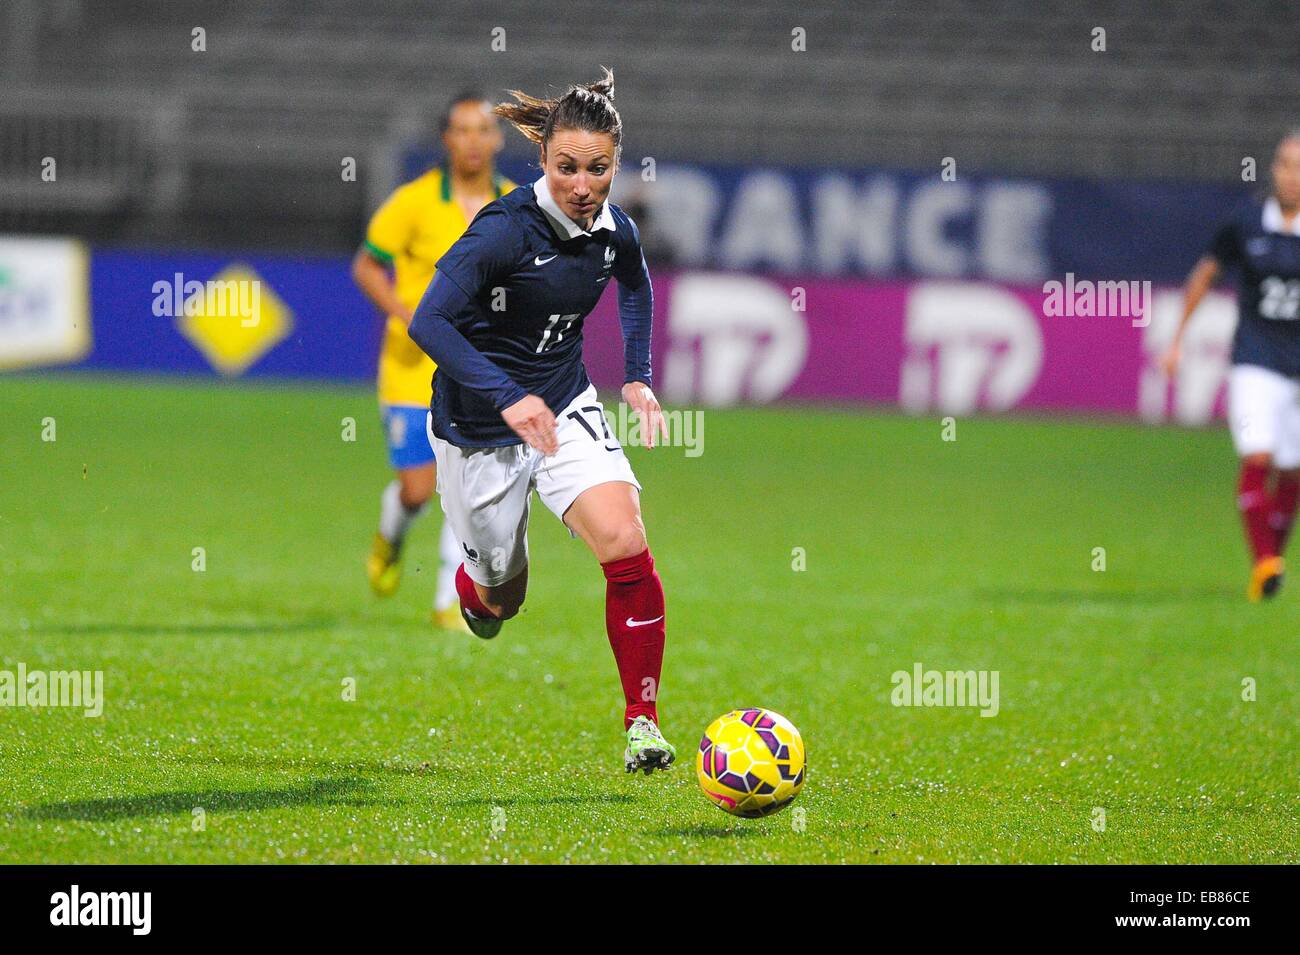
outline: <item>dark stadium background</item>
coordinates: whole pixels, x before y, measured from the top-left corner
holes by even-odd
[[[1248,565],[1232,505],[1233,457],[1220,420],[1234,297],[1218,288],[1195,321],[1177,382],[1156,367],[1178,314],[1178,285],[1235,203],[1266,188],[1272,147],[1300,115],[1300,5],[1199,0],[1002,3],[564,2],[5,0],[0,13],[0,663],[105,669],[108,715],[0,713],[0,861],[955,861],[1294,862],[1296,644],[1295,594],[1255,609],[1242,599]],[[414,568],[394,602],[373,601],[361,568],[386,470],[372,383],[382,320],[354,287],[347,267],[371,212],[393,187],[439,161],[435,121],[448,97],[463,90],[540,92],[594,79],[612,67],[627,133],[616,197],[639,220],[656,289],[655,382],[666,407],[704,415],[704,453],[631,451],[673,615],[664,684],[668,727],[685,753],[716,714],[750,700],[787,713],[810,740],[806,833],[777,816],[756,840],[702,800],[686,767],[660,804],[614,777],[616,684],[599,623],[599,580],[541,508],[533,521],[538,573],[527,616],[490,647],[448,641],[426,623],[436,515],[417,531]],[[1003,703],[997,719],[890,707],[890,674],[914,665],[1001,670]],[[278,309],[249,334],[156,312],[154,283],[254,277]],[[1044,310],[1050,282],[1151,282],[1149,313],[1056,317]],[[618,329],[610,296],[587,324],[587,364],[603,390],[620,384]],[[521,182],[537,177],[534,150],[512,131],[500,166]],[[358,709],[339,712],[338,679],[362,673]],[[516,756],[532,740],[553,755],[544,773]],[[203,843],[189,837],[192,806],[213,820]],[[1093,823],[1099,806],[1115,821],[1107,838]],[[357,443],[339,442],[343,419],[357,422]],[[509,838],[491,827],[504,798]]]
[[[799,330],[768,327],[776,319],[715,318],[709,330],[672,316],[666,294],[659,342],[702,362],[703,341],[771,336],[774,368],[760,381],[670,383],[674,399],[840,397],[964,412],[978,406],[1110,411],[1200,424],[1210,418],[1226,321],[1207,319],[1207,368],[1191,360],[1183,395],[1159,396],[1148,366],[1165,341],[1170,298],[1145,335],[1113,340],[1114,322],[1097,332],[1096,352],[1128,352],[1100,395],[1062,379],[1058,355],[1090,361],[1070,330],[1037,321],[1047,342],[1037,389],[1033,356],[1005,387],[988,382],[1005,372],[986,353],[963,383],[914,382],[971,336],[1008,337],[1011,365],[1027,347],[1014,328],[906,333],[901,299],[836,289],[834,280],[955,279],[1030,290],[1069,274],[1081,279],[1178,283],[1232,204],[1266,182],[1270,148],[1293,118],[1295,5],[1260,2],[1244,17],[1217,3],[973,4],[706,4],[575,2],[557,16],[529,16],[525,7],[478,2],[165,3],[14,0],[5,6],[0,225],[6,235],[67,235],[88,242],[94,347],[84,341],[4,358],[7,367],[57,362],[206,374],[212,367],[164,328],[147,346],[117,334],[135,321],[139,302],[130,290],[154,273],[206,280],[236,259],[248,261],[292,310],[309,308],[319,339],[291,338],[242,369],[249,375],[368,378],[362,300],[337,264],[357,247],[367,216],[393,187],[438,161],[435,120],[447,97],[462,90],[557,89],[613,65],[629,130],[617,196],[640,218],[652,265],[773,276],[743,289],[807,287],[814,299],[843,291],[846,308],[885,313],[870,356],[850,360],[833,386],[799,382],[800,364],[872,336],[822,332],[826,308],[805,313],[812,340],[783,365],[776,355]],[[533,152],[512,132],[502,167],[520,179],[536,174]],[[971,310],[959,292],[939,292],[943,311]],[[42,175],[49,157],[58,160],[53,181]]]

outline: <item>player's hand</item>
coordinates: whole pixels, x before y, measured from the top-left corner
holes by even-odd
[[[500,414],[509,427],[529,446],[548,456],[558,452],[558,444],[556,422],[554,415],[541,398],[534,395],[529,395],[504,409]]]
[[[658,437],[662,436],[666,441],[669,436],[661,407],[649,385],[638,381],[625,383],[622,390],[623,400],[638,414],[642,444],[647,448],[655,447]]]
[[[1181,359],[1181,347],[1179,343],[1175,342],[1165,352],[1161,357],[1159,363],[1160,368],[1167,377],[1172,378],[1176,375]]]

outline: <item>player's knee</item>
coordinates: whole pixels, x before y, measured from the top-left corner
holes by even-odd
[[[601,536],[599,554],[602,563],[635,556],[646,550],[648,545],[644,524],[638,517],[630,521],[618,523]]]
[[[433,488],[433,482],[423,475],[403,474],[400,477],[400,498],[402,505],[408,509],[414,509],[422,506],[428,502],[432,496]]]
[[[1272,454],[1265,452],[1260,452],[1243,456],[1243,462],[1248,465],[1255,467],[1271,467],[1273,462]]]
[[[511,596],[502,597],[498,600],[488,599],[485,603],[500,619],[507,620],[517,616],[520,611],[524,600],[523,596]]]
[[[521,575],[503,585],[489,589],[488,593],[483,597],[486,607],[503,620],[510,619],[519,613],[526,596],[526,578]]]
[[[403,507],[409,510],[413,510],[422,507],[428,502],[431,497],[431,492],[427,489],[420,489],[408,490],[403,487],[400,497]]]

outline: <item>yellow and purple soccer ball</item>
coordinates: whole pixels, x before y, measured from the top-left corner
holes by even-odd
[[[770,710],[760,708],[734,709],[710,723],[701,741],[696,760],[697,779],[707,797],[726,812],[746,818],[757,818],[773,814],[788,805],[798,794],[804,784],[806,751],[799,731],[788,719]]]

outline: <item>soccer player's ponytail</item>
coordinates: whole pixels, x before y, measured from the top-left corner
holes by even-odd
[[[604,76],[593,83],[581,86],[575,85],[557,99],[538,98],[517,90],[508,90],[517,102],[498,104],[493,113],[509,121],[530,141],[545,147],[556,129],[572,129],[612,135],[616,157],[621,149],[622,123],[614,103],[614,76],[608,68],[602,68]]]

